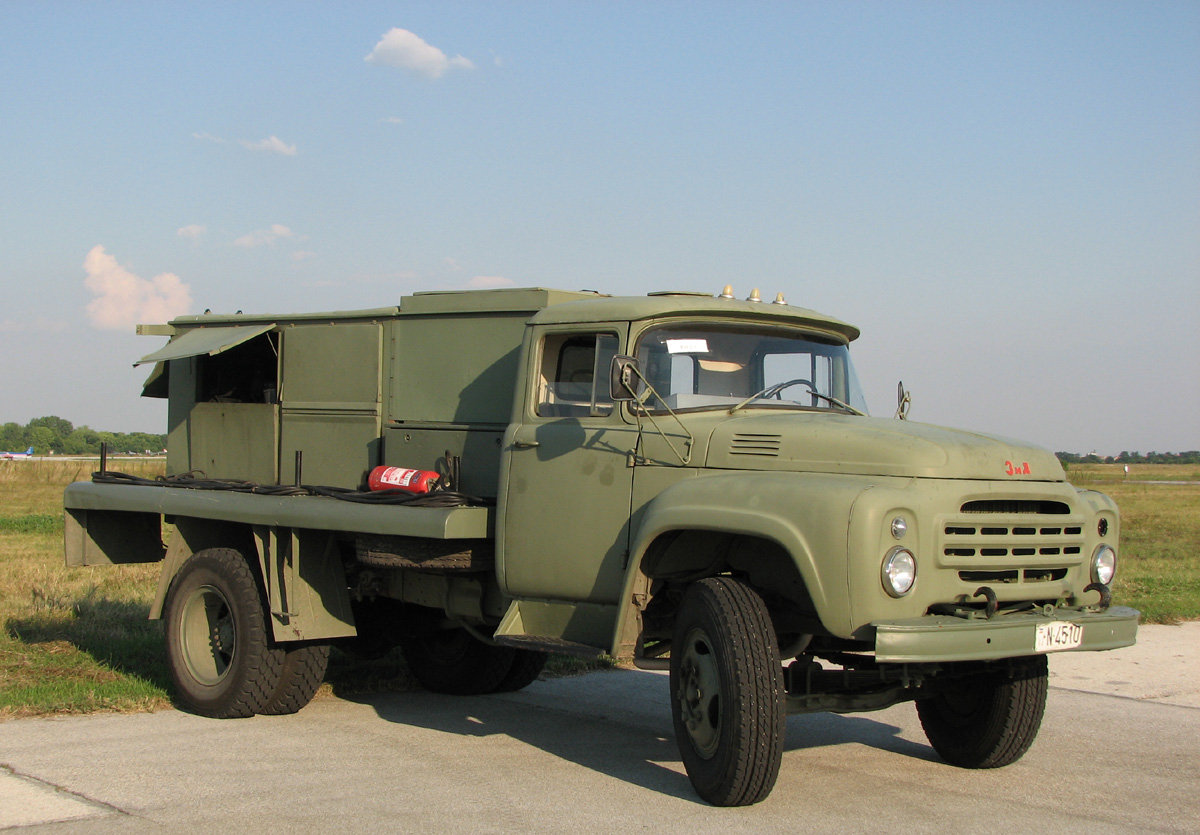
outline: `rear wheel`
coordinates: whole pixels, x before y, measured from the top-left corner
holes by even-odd
[[[284,645],[285,654],[281,668],[279,683],[267,703],[258,711],[263,714],[278,715],[295,713],[310,702],[323,680],[330,656],[330,644],[311,644],[292,648]]]
[[[242,554],[233,549],[215,548],[198,552],[186,561],[172,582],[164,605],[167,659],[178,702],[186,710],[216,718],[248,717],[264,709],[278,688],[285,652],[269,645],[261,596],[255,578]]]
[[[515,649],[488,645],[477,639],[462,627],[439,628],[431,627],[406,630],[401,639],[405,658],[414,677],[427,689],[435,692],[460,695],[473,695],[496,692],[514,666]]]
[[[784,689],[780,659],[767,609],[761,597],[740,581],[727,577],[711,577],[692,584],[685,594],[676,619],[670,663],[673,724],[681,757],[693,786],[702,798],[718,806],[748,806],[765,798],[774,786],[781,761],[785,720]]]
[[[947,763],[966,768],[995,768],[1013,763],[1027,751],[1038,733],[1045,708],[1048,683],[1047,659],[1044,655],[1025,659],[1011,672],[1007,669],[991,670],[945,682],[934,696],[916,702],[917,712],[931,745]]]
[[[495,688],[493,692],[514,692],[522,689],[536,680],[545,666],[548,658],[547,654],[539,651],[516,649],[512,665],[504,677]]]

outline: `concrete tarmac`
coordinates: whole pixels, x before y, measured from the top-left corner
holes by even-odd
[[[981,832],[1015,828],[1067,832],[1200,832],[1200,621],[1176,626],[1143,626],[1136,646],[1108,653],[1065,653],[1051,656],[1050,697],[1041,733],[1026,757],[1008,768],[970,772],[943,764],[927,744],[911,703],[852,717],[823,714],[790,717],[780,778],[771,796],[752,808],[716,809],[698,800],[686,778],[673,741],[665,675],[638,671],[615,671],[535,683],[520,693],[466,699],[416,692],[354,699],[321,698],[293,716],[214,721],[179,712],[19,720],[0,723],[0,829],[54,833],[158,832],[168,830],[271,828],[277,831],[523,832],[628,831]]]

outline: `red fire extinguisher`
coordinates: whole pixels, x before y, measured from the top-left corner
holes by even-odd
[[[428,493],[435,489],[440,478],[439,474],[435,472],[387,466],[379,466],[372,470],[368,478],[368,486],[372,491],[389,490],[401,490],[415,494],[423,494]]]

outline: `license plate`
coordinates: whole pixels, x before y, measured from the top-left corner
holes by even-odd
[[[1067,622],[1055,622],[1037,625],[1035,639],[1035,652],[1049,652],[1067,650],[1079,647],[1082,642],[1083,625]]]

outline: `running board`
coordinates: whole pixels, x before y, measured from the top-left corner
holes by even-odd
[[[497,645],[561,655],[567,655],[587,660],[593,660],[604,654],[603,649],[550,636],[518,635],[497,635],[493,639]]]
[[[617,612],[617,606],[585,602],[523,599],[512,601],[492,638],[496,644],[594,659],[607,651],[613,638],[613,625]]]

